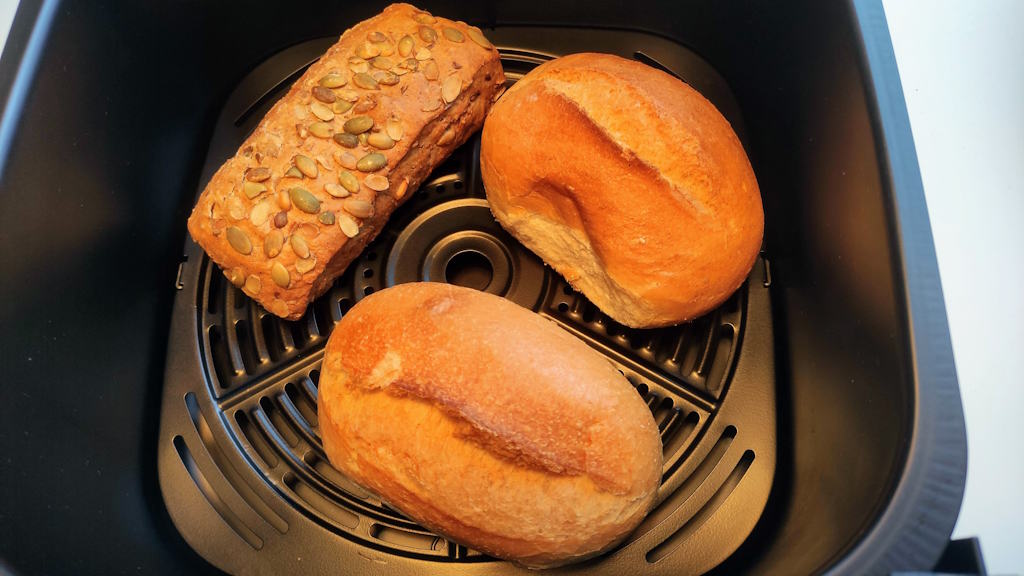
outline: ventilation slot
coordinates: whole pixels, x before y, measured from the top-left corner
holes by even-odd
[[[666,478],[670,470],[670,466],[679,459],[681,450],[688,445],[690,440],[700,421],[700,416],[696,411],[690,411],[684,418],[681,411],[677,411],[674,418],[667,423],[662,433],[662,439]]]
[[[402,548],[413,551],[421,551],[440,552],[440,555],[447,555],[448,544],[443,538],[430,534],[422,534],[400,530],[378,524],[374,524],[371,528],[370,533],[372,537]]]
[[[294,384],[288,383],[285,387],[285,392],[292,405],[294,405],[305,424],[306,427],[312,430],[318,427],[318,422],[315,401],[310,398],[307,393],[303,392]],[[302,378],[304,384],[307,378]]]
[[[298,438],[295,432],[282,415],[280,411],[269,398],[265,397],[260,399],[259,404],[273,432],[283,439],[291,448],[295,448],[298,444]]]
[[[200,410],[195,395],[191,392],[185,395],[186,408],[192,420],[194,426],[215,465],[254,512],[258,514],[270,525],[282,534],[288,530],[288,524],[278,515],[255,493],[250,485],[244,481],[242,477],[234,466],[228,459],[216,441],[205,417]]]
[[[221,499],[199,469],[191,453],[182,436],[174,436],[173,444],[180,458],[188,473],[199,490],[214,509],[231,529],[251,547],[258,550],[263,547],[263,540],[251,529],[238,518],[235,514]]]
[[[650,563],[655,563],[669,555],[686,540],[692,536],[722,505],[728,498],[738,485],[754,460],[754,451],[747,450],[726,480],[702,508],[677,531],[646,554],[646,560]]]
[[[707,478],[718,464],[728,449],[735,437],[736,431],[735,427],[729,426],[694,472],[673,492],[647,516],[635,533],[642,534],[658,525],[667,518],[686,501]],[[663,480],[669,476],[671,472],[666,472]]]
[[[371,500],[371,494],[336,470],[329,462],[313,451],[309,451],[303,458],[304,462],[320,476],[325,482],[358,499],[369,501]]]
[[[261,429],[252,423],[247,413],[243,410],[237,410],[235,413],[235,419],[243,436],[248,443],[252,446],[260,460],[269,468],[275,468],[280,461],[270,446],[270,441]]]
[[[299,479],[295,474],[289,472],[284,475],[284,483],[295,495],[299,499],[305,503],[313,510],[319,513],[323,519],[351,530],[355,529],[359,523],[359,518],[356,514],[338,506],[332,502],[326,499]]]

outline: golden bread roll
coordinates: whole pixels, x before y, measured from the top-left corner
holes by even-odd
[[[602,356],[546,319],[497,296],[457,286],[433,283],[411,283],[389,288],[363,299],[344,316],[328,340],[319,383],[318,412],[323,445],[330,462],[341,472],[429,529],[474,549],[531,567],[550,567],[591,557],[616,544],[635,528],[653,505],[662,469],[662,449],[658,429],[646,404],[625,378]]]
[[[187,224],[190,233],[235,285],[276,315],[289,319],[301,318],[309,302],[322,294],[380,231],[388,217],[448,155],[478,129],[505,80],[497,51],[475,27],[427,14],[407,4],[393,4],[377,16],[354,26],[296,81],[287,94],[277,102],[233,156],[216,172],[200,197]]]
[[[482,137],[481,171],[491,209],[500,223],[613,319],[630,327],[652,327],[676,324],[708,312],[725,300],[743,283],[759,251],[763,230],[763,212],[757,181],[742,146],[728,122],[703,96],[676,78],[638,62],[603,54],[574,54],[545,63],[526,75],[504,94],[487,117]]]

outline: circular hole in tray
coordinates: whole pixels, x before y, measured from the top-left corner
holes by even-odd
[[[445,267],[445,278],[447,282],[461,286],[481,290],[486,289],[493,277],[493,264],[483,253],[473,250],[467,250],[455,254],[448,262]]]

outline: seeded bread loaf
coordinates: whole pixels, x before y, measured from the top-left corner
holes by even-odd
[[[662,472],[662,448],[657,425],[640,395],[605,358],[546,319],[496,295],[451,285],[425,282],[397,285],[364,298],[343,317],[327,343],[319,384],[318,417],[325,453],[336,468],[424,526],[472,548],[532,567],[550,567],[591,557],[619,542],[637,526],[653,505]]]
[[[666,73],[637,62],[605,54],[574,54],[541,65],[512,86],[490,112],[482,134],[481,172],[492,211],[502,225],[616,321],[632,327],[653,327],[680,323],[709,311],[730,296],[744,281],[758,253],[763,233],[763,213],[757,181],[741,144],[727,120],[698,92]],[[551,138],[553,127],[572,137]]]
[[[392,4],[379,15],[354,26],[296,81],[287,94],[277,102],[234,156],[217,171],[201,195],[188,221],[189,232],[233,283],[275,315],[289,319],[301,318],[309,302],[324,292],[380,230],[386,219],[447,155],[479,128],[505,80],[497,51],[476,27],[436,17],[406,4]]]

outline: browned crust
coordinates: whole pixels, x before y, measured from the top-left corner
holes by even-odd
[[[504,95],[487,118],[482,139],[481,170],[490,203],[498,219],[541,257],[558,248],[531,241],[518,235],[514,221],[538,216],[585,236],[604,272],[624,291],[656,311],[655,316],[639,326],[624,319],[633,315],[611,307],[603,310],[614,318],[637,327],[673,324],[704,314],[722,302],[743,283],[759,250],[763,229],[763,214],[756,179],[741,145],[725,119],[708,101],[687,85],[651,67],[609,55],[577,54],[552,61],[531,72]],[[607,128],[609,123],[635,124],[643,138],[658,139],[657,156],[641,155]],[[609,101],[608,105],[585,108],[564,93],[565,85],[589,98],[589,102]],[[580,288],[579,270],[555,263],[556,269]],[[610,302],[615,299],[589,293],[591,299]],[[621,89],[605,97],[608,85]]]
[[[290,320],[301,317],[310,301],[326,290],[380,230],[393,210],[408,198],[439,163],[481,126],[494,96],[505,81],[497,51],[474,42],[469,25],[440,18],[425,26],[435,31],[437,40],[430,46],[419,35],[421,11],[407,4],[392,4],[379,15],[353,27],[295,82],[288,94],[275,104],[237,153],[220,168],[200,196],[187,224],[192,236],[228,276],[243,281],[251,277],[259,279],[244,291],[273,313]],[[363,182],[365,174],[351,168],[361,185],[352,198],[369,202],[375,207],[370,217],[351,216],[359,226],[359,235],[349,239],[338,224],[328,225],[294,207],[286,210],[288,222],[280,231],[286,238],[281,254],[271,258],[264,249],[264,240],[275,228],[272,217],[282,208],[276,204],[276,195],[298,185],[313,193],[321,203],[321,210],[343,216],[347,199],[333,197],[325,191],[325,184],[339,184],[338,173],[342,168],[339,155],[348,152],[359,158],[370,152],[382,152],[388,165],[376,173],[389,179],[390,187],[381,193],[371,189]],[[361,98],[351,110],[337,114],[330,123],[334,132],[341,132],[344,121],[356,115],[371,116],[377,130],[384,129],[389,118],[396,115],[403,127],[403,137],[389,150],[379,151],[365,144],[351,151],[332,140],[309,135],[308,127],[318,120],[312,112],[313,89],[328,72],[341,72],[348,82],[333,92],[337,95],[353,89]],[[404,60],[397,51],[397,44],[406,34],[414,39],[413,59],[418,48],[427,47],[439,71],[438,79],[428,79],[424,72],[427,60],[419,62],[419,69],[400,76],[398,85],[381,85],[378,91],[356,87],[349,59],[376,31],[386,35],[393,62]],[[246,169],[268,167],[273,175],[265,183],[269,190],[252,200],[242,191]],[[324,159],[330,167],[319,165],[317,177],[284,178],[295,154]],[[299,258],[286,240],[295,234],[304,237],[316,262],[310,271],[301,273],[297,267]],[[251,240],[251,254],[241,254],[229,244],[225,228],[235,226]],[[457,77],[462,89],[450,104],[443,104],[442,83],[451,76]],[[250,221],[253,209],[263,201],[275,204],[267,221]],[[278,262],[289,272],[289,285],[284,289],[275,283],[270,269]],[[464,42],[450,41],[442,31],[445,27],[460,31]],[[357,112],[359,104],[371,96],[379,102],[372,110]],[[298,131],[297,124],[307,128],[305,137]],[[258,283],[259,291],[249,289]]]
[[[365,298],[345,316],[330,338],[320,379],[320,424],[326,453],[337,468],[425,525],[472,547],[533,566],[550,565],[595,554],[618,541],[636,526],[649,508],[659,483],[662,460],[659,434],[649,410],[626,380],[602,357],[543,318],[499,297],[447,285],[419,283],[397,286]]]

